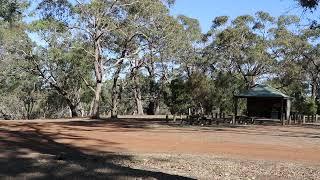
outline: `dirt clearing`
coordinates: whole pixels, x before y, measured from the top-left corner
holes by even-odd
[[[320,128],[314,127],[249,126],[225,127],[184,127],[159,121],[143,120],[132,120],[128,119],[115,121],[107,120],[94,121],[88,120],[28,121],[0,121],[0,177],[7,178],[66,178],[103,178],[107,177],[111,179],[142,178],[170,179],[189,178],[214,179],[240,179],[244,178],[265,179],[315,179],[320,178]]]

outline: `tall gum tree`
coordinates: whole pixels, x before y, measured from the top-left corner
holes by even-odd
[[[178,25],[177,21],[169,15],[169,11],[166,5],[163,1],[157,1],[143,0],[129,7],[127,11],[130,12],[126,19],[126,26],[123,27],[122,32],[117,35],[117,54],[119,54],[118,58],[116,58],[116,68],[113,79],[112,96],[112,116],[115,116],[117,112],[119,85],[117,84],[121,70],[125,68],[125,65],[128,65],[129,75],[133,85],[133,93],[136,106],[136,110],[137,114],[143,114],[143,102],[141,92],[140,72],[143,67],[146,67],[150,76],[150,80],[155,84],[156,78],[155,65],[158,61],[160,54],[160,49],[164,50],[172,44],[173,38],[173,34],[178,30],[175,30]],[[157,101],[158,96],[155,91],[150,97],[150,103]],[[153,115],[156,108],[152,108]],[[154,85],[150,81],[150,87]]]
[[[55,1],[43,0],[39,5],[39,9],[42,9],[46,17],[55,18],[62,21],[72,32],[81,33],[91,45],[91,49],[86,49],[88,53],[92,58],[95,75],[95,86],[93,91],[95,95],[92,102],[91,115],[94,118],[99,118],[99,108],[101,97],[102,86],[105,74],[105,64],[114,65],[111,61],[115,59],[115,56],[121,59],[116,63],[117,67],[115,72],[114,85],[112,98],[113,103],[112,108],[115,113],[116,111],[115,107],[117,104],[117,92],[116,88],[118,80],[117,74],[121,71],[121,67],[124,59],[128,56],[133,53],[126,50],[115,51],[117,40],[119,40],[117,36],[120,34],[127,34],[123,37],[128,41],[134,40],[130,36],[135,36],[135,42],[139,41],[139,37],[143,37],[141,33],[138,38],[134,35],[140,31],[134,30],[142,27],[133,27],[145,24],[148,13],[152,15],[154,12],[158,12],[168,6],[172,5],[173,0],[165,1],[161,1],[141,0],[137,1],[125,0],[111,0],[107,1],[101,0],[84,1],[80,0],[72,1],[65,0],[59,1]],[[123,47],[128,47],[124,42]],[[151,15],[148,20],[152,20]],[[128,31],[131,27],[133,30]]]
[[[26,32],[27,26],[22,20],[24,16],[23,12],[27,9],[30,3],[26,0],[17,1],[15,0],[10,0],[6,1],[0,1],[0,114],[4,116],[9,116],[12,118],[29,118],[32,110],[31,105],[27,107],[27,99],[31,98],[31,91],[33,90],[33,85],[37,80],[29,76],[23,68],[25,60],[29,57],[33,47],[32,43]]]
[[[267,13],[262,12],[258,12],[255,17],[250,16],[248,15],[240,16],[233,20],[230,25],[228,25],[215,33],[215,38],[211,46],[211,47],[215,49],[215,53],[217,53],[222,63],[226,63],[228,67],[229,65],[236,72],[241,74],[248,88],[254,85],[259,78],[264,75],[271,72],[271,68],[275,62],[275,60],[271,55],[269,51],[270,47],[268,30],[268,26],[266,24],[273,22],[273,18]],[[214,28],[218,28],[220,26],[214,26]]]
[[[127,16],[126,8],[129,7],[138,2],[139,1],[119,0],[114,0],[106,1],[102,0],[84,1],[80,0],[72,1],[65,0],[59,1],[52,1],[44,0],[39,5],[39,9],[43,9],[45,17],[53,17],[63,22],[69,30],[81,34],[85,37],[87,42],[91,44],[91,48],[85,49],[92,58],[93,67],[94,67],[95,86],[92,88],[94,95],[91,108],[91,113],[92,118],[99,118],[99,107],[100,105],[102,88],[105,74],[104,73],[105,66],[112,57],[110,54],[113,44],[113,33],[121,29],[125,24],[125,20]]]
[[[302,84],[306,83],[310,84],[311,99],[315,102],[317,95],[318,97],[319,82],[319,66],[320,64],[318,59],[319,53],[319,48],[317,43],[313,43],[319,39],[319,29],[311,27],[307,29],[301,30],[299,29],[294,32],[291,27],[299,27],[300,19],[294,16],[282,16],[278,18],[277,27],[270,31],[274,34],[273,47],[273,51],[277,58],[279,62],[279,67],[278,72],[281,82],[281,88],[285,88],[293,84]]]

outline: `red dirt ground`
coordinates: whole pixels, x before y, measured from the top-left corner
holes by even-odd
[[[138,120],[128,120],[115,121],[107,120],[94,121],[86,120],[28,121],[0,121],[0,147],[6,147],[0,149],[0,157],[8,156],[12,153],[9,146],[17,146],[24,139],[30,141],[24,145],[18,146],[24,151],[37,152],[37,149],[31,147],[41,144],[45,146],[48,141],[74,147],[84,152],[106,153],[111,152],[150,153],[198,154],[213,155],[219,155],[238,158],[283,161],[289,161],[316,164],[320,164],[320,127],[292,127],[270,126],[250,126],[228,127],[181,127],[177,125],[166,125],[166,123],[158,121]],[[27,137],[23,132],[28,132],[31,137]],[[34,139],[35,134],[38,138]]]

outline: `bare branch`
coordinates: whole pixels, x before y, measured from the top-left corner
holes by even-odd
[[[93,92],[95,93],[96,92],[94,88],[92,87],[93,86],[89,84],[87,80],[83,77],[81,77],[84,82],[89,89]]]

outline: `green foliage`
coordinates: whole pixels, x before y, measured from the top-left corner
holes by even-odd
[[[214,91],[213,95],[214,103],[216,106],[216,108],[219,108],[221,112],[227,112],[232,113],[234,109],[233,98],[234,95],[239,93],[240,92],[244,89],[245,89],[245,85],[242,80],[240,76],[235,76],[229,73],[223,72],[218,72],[214,82]]]
[[[301,6],[305,8],[312,9],[318,8],[317,7],[319,3],[319,0],[295,0],[298,1]]]
[[[312,99],[309,98],[307,99],[306,100],[303,105],[304,105],[304,109],[303,113],[307,115],[315,115],[317,112],[317,106],[316,102]]]
[[[172,80],[170,84],[168,85],[168,89],[165,93],[165,102],[168,107],[169,107],[171,113],[173,114],[182,113],[186,113],[191,106],[191,98],[189,92],[188,94],[188,90],[187,83],[181,78],[177,78],[173,80]]]
[[[191,98],[192,102],[192,104],[191,104],[193,108],[198,108],[198,111],[201,111],[201,108],[203,108],[205,112],[210,113],[212,110],[214,105],[213,104],[211,91],[212,85],[209,79],[204,75],[200,73],[194,72],[189,78],[186,83],[186,87],[190,98]]]
[[[265,25],[266,24],[273,21],[272,17],[266,13],[262,12],[258,12],[256,18],[248,15],[240,16],[233,20],[230,25],[220,30],[215,32],[213,41],[209,47],[212,53],[216,53],[214,57],[220,59],[220,66],[231,67],[237,72],[242,75],[243,79],[247,85],[249,87],[255,84],[255,80],[259,79],[262,75],[268,74],[276,61],[276,60],[272,58],[269,52],[270,45],[269,47],[270,40],[261,35],[260,31],[268,32]]]
[[[195,19],[182,15],[181,14],[178,18],[187,33],[186,39],[187,38],[191,41],[195,41],[200,39],[201,37],[201,30],[199,22],[197,19]]]
[[[224,25],[228,22],[229,18],[228,16],[218,16],[220,17],[216,17],[213,21],[212,24],[213,22],[212,28],[214,29],[216,28]]]
[[[0,23],[1,21],[2,20],[7,21],[11,23],[13,23],[16,21],[17,21],[21,20],[23,13],[23,11],[27,8],[29,4],[28,1],[24,0],[18,0],[20,1],[14,0],[0,0]]]

